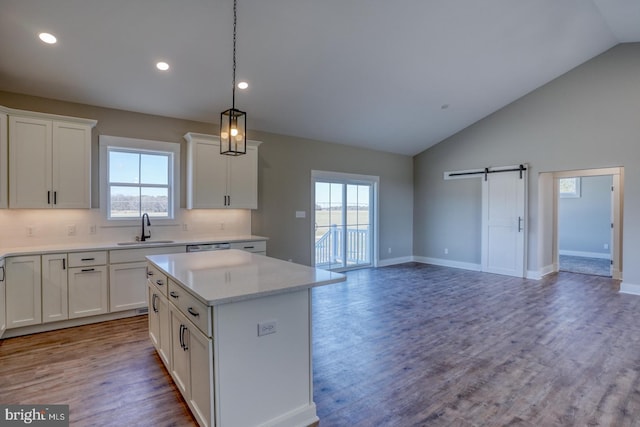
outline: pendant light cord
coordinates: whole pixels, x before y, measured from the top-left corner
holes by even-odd
[[[236,76],[236,44],[237,22],[237,0],[234,0],[234,7],[233,11],[234,15],[233,22],[233,71],[232,78],[233,82],[232,97],[232,109],[235,109],[235,98]]]

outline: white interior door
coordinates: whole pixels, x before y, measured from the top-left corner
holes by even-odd
[[[482,271],[487,272],[525,278],[526,211],[526,187],[527,179],[526,170],[522,171],[490,173],[483,179],[482,194],[482,253],[481,257]]]

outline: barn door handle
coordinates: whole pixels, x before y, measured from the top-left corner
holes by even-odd
[[[523,218],[519,216],[518,219],[518,232],[522,232],[523,228],[522,230],[522,224]]]

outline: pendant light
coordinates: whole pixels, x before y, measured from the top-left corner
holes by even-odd
[[[246,113],[235,108],[236,70],[236,44],[237,22],[237,0],[234,0],[233,15],[233,70],[232,107],[221,113],[220,128],[220,154],[235,156],[246,154]]]

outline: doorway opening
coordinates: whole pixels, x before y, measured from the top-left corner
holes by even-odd
[[[375,266],[377,257],[376,245],[377,195],[378,177],[319,171],[312,171],[312,186],[313,214],[312,223],[313,263],[315,267],[336,271],[340,271],[371,266]]]
[[[556,172],[552,173],[553,179],[554,208],[553,233],[553,271],[567,271],[588,274],[607,276],[618,280],[622,279],[622,232],[623,168],[596,169]]]
[[[612,201],[613,181],[613,175],[558,178],[558,235],[559,271],[611,277],[612,273],[611,262],[611,249],[613,238],[612,228],[613,220],[613,205]]]

